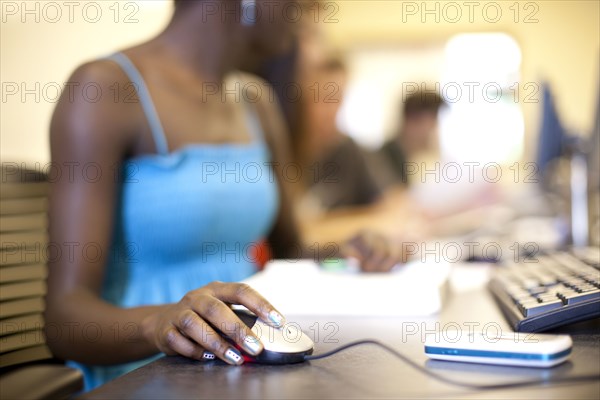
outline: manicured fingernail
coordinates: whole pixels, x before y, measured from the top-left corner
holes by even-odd
[[[225,352],[224,356],[227,360],[233,364],[237,365],[241,365],[243,363],[243,359],[240,353],[236,350],[232,348],[230,348]]]
[[[202,358],[207,360],[211,360],[215,359],[215,355],[213,353],[209,352],[204,352]]]
[[[269,313],[268,317],[269,319],[275,326],[280,327],[284,325],[285,325],[285,320],[283,316],[281,314],[274,310],[273,310]]]
[[[244,338],[243,343],[243,347],[245,351],[252,355],[257,355],[263,350],[263,346],[261,342],[255,337],[251,335],[249,335]]]

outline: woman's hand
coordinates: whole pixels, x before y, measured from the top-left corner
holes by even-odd
[[[264,348],[259,339],[232,311],[228,304],[238,304],[246,307],[267,323],[274,327],[282,327],[286,321],[275,308],[247,284],[212,282],[204,287],[188,292],[179,302],[158,313],[148,316],[142,323],[144,335],[158,350],[168,355],[178,354],[197,360],[214,358],[213,354],[232,365],[239,365],[243,363],[243,358],[239,351],[216,332],[215,327],[226,335],[250,355],[258,355]]]
[[[359,262],[362,270],[365,272],[386,272],[392,269],[395,265],[406,262],[406,255],[403,253],[401,244],[396,244],[386,237],[380,234],[370,231],[361,231],[349,240],[342,246],[341,251],[343,256],[356,258]]]

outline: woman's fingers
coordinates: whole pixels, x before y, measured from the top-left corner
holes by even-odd
[[[212,282],[211,286],[214,296],[226,303],[242,305],[246,307],[254,313],[261,319],[271,326],[279,328],[285,325],[285,319],[268,301],[252,288],[248,285],[243,283],[228,283]],[[230,309],[229,312],[233,314]]]
[[[243,363],[243,359],[241,354],[234,346],[229,343],[212,327],[198,315],[195,311],[189,309],[181,312],[178,319],[175,323],[178,330],[206,350],[212,353],[227,363],[234,365],[239,365]]]
[[[227,305],[220,300],[214,297],[206,295],[198,296],[197,302],[192,305],[193,311],[202,317],[203,319],[232,340],[241,348],[250,355],[257,355],[263,350],[263,346],[259,339],[233,312]]]
[[[160,343],[161,351],[168,355],[179,355],[198,360],[202,360],[211,359],[211,355],[200,346],[180,333],[178,329],[174,326],[170,326],[162,333]]]
[[[156,345],[157,349],[169,355],[178,354],[198,360],[212,359],[217,357],[230,364],[239,365],[244,362],[240,349],[251,355],[257,355],[263,351],[263,345],[251,329],[239,319],[227,304],[239,304],[245,306],[266,322],[275,327],[282,327],[286,322],[279,312],[266,300],[246,284],[214,282],[197,290],[187,293],[180,302],[170,307],[165,311],[146,320],[148,338]]]

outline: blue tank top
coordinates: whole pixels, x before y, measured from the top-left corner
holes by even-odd
[[[121,52],[108,57],[121,66],[137,89],[139,99],[149,123],[157,149],[157,154],[145,155],[124,161],[121,173],[122,182],[116,213],[111,249],[108,257],[102,295],[106,301],[123,308],[177,302],[189,291],[205,285],[212,281],[239,281],[253,274],[256,269],[252,251],[257,242],[266,236],[273,225],[278,207],[278,188],[270,166],[270,153],[264,140],[258,116],[248,101],[243,101],[248,125],[253,138],[250,144],[193,144],[174,151],[169,151],[167,139],[142,76],[131,61]],[[86,391],[155,359],[159,355],[142,361],[112,366],[89,366],[71,362],[84,371]]]

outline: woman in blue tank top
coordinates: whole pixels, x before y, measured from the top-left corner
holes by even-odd
[[[262,6],[261,1],[244,10],[239,2],[238,13],[207,14],[202,1],[176,1],[174,16],[166,29],[148,42],[79,67],[69,80],[76,89],[62,95],[51,123],[52,162],[73,172],[52,184],[50,211],[50,240],[70,257],[50,257],[46,319],[48,342],[54,354],[83,369],[88,390],[139,366],[164,352],[202,360],[209,352],[236,366],[244,362],[239,351],[217,335],[209,324],[226,328],[229,335],[247,353],[258,354],[263,346],[229,309],[229,304],[243,304],[273,326],[282,326],[285,321],[278,311],[247,285],[236,283],[256,271],[251,251],[261,239],[266,238],[275,257],[299,257],[300,241],[293,220],[283,167],[289,163],[285,129],[269,87],[257,78],[237,71],[251,63],[285,50],[292,39],[292,26],[277,13],[273,18],[253,18],[251,10]],[[382,252],[368,252],[369,262],[392,265]],[[91,101],[86,88],[93,87],[101,94]]]

